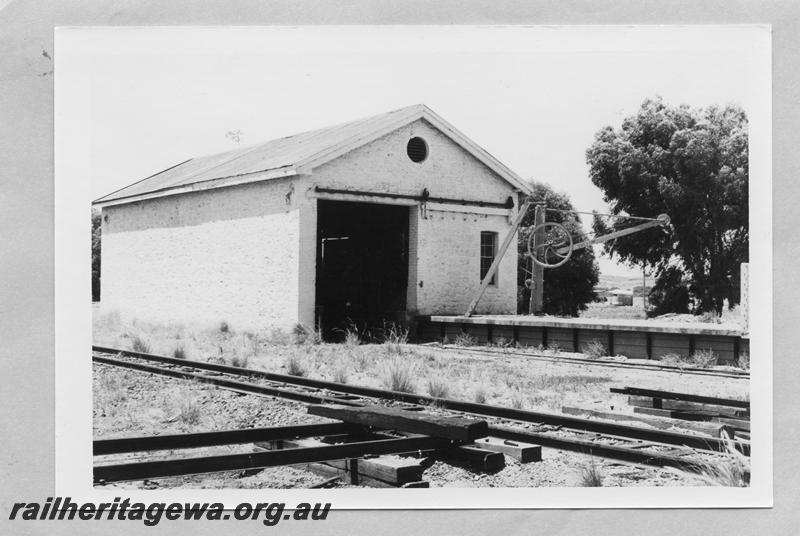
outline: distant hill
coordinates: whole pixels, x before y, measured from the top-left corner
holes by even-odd
[[[617,288],[624,290],[633,290],[633,288],[642,285],[642,278],[640,277],[619,276],[613,275],[606,275],[601,273],[599,277],[598,287]],[[650,287],[654,282],[652,278],[648,278],[648,287]]]

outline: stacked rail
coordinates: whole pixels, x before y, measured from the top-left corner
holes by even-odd
[[[746,400],[692,394],[632,387],[610,388],[613,393],[628,395],[628,404],[633,407],[634,413],[649,415],[677,420],[704,423],[720,423],[731,429],[737,437],[749,439],[750,425],[750,402]]]

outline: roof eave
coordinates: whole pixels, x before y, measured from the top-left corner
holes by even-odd
[[[227,187],[253,183],[273,179],[296,176],[302,174],[295,166],[286,166],[279,168],[240,175],[208,180],[154,191],[141,194],[109,199],[100,198],[92,202],[92,207],[101,208],[132,203],[144,200]]]

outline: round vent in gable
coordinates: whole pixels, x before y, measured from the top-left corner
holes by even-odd
[[[409,157],[413,162],[420,163],[426,159],[428,155],[428,146],[425,140],[419,137],[413,137],[408,141],[407,148],[407,153]]]

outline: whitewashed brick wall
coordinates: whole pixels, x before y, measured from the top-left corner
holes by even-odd
[[[293,181],[283,179],[267,182],[165,197],[138,203],[103,208],[101,298],[104,310],[116,310],[152,322],[176,322],[214,325],[224,321],[238,329],[292,328],[298,320],[298,272],[299,210],[292,196],[287,198]]]
[[[497,232],[498,249],[509,229],[508,218],[504,216],[433,211],[428,210],[427,218],[419,221],[417,291],[417,309],[419,314],[464,314],[480,285],[480,235],[482,231]],[[475,313],[516,313],[516,263],[517,255],[516,248],[513,243],[502,260],[494,285],[489,285],[477,308]]]
[[[304,213],[314,215],[304,222],[301,270],[301,294],[312,294],[304,303],[313,303],[316,221],[315,197],[311,194],[315,185],[331,188],[417,195],[426,187],[431,196],[497,202],[501,203],[514,194],[511,186],[470,154],[423,120],[419,120],[324,165],[317,169],[297,187],[306,191],[306,202],[301,209]],[[487,215],[477,208],[473,214],[428,210],[426,220],[418,207],[410,207],[409,252],[410,261],[407,305],[410,312],[420,314],[463,314],[479,286],[480,231],[498,232],[498,247],[510,227],[507,215]],[[497,285],[488,288],[477,309],[478,313],[516,313],[516,247],[512,245],[500,266]],[[428,158],[421,163],[412,162],[405,152],[409,138],[419,136],[426,140],[429,150]],[[301,318],[313,318],[306,308],[300,312]],[[314,228],[314,241],[310,241],[311,233],[305,226]]]

